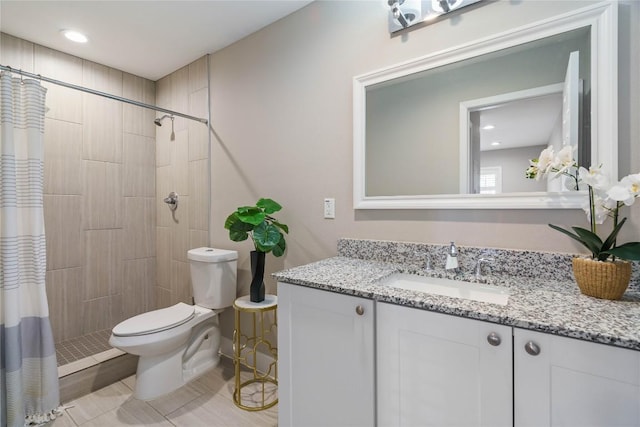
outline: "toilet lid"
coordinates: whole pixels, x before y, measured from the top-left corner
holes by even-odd
[[[173,306],[144,313],[128,319],[120,323],[113,328],[112,333],[117,336],[129,336],[149,334],[172,328],[182,324],[194,317],[195,313],[195,307],[181,302]]]

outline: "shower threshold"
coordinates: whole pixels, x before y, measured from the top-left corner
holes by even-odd
[[[137,366],[137,357],[112,347],[107,343],[112,330],[108,329],[67,340],[56,344],[56,351],[58,363],[58,372],[61,402],[67,403],[134,374]]]
[[[126,353],[111,347],[108,342],[111,332],[110,328],[60,342],[56,344],[56,353],[58,365],[58,370],[59,378],[93,366]]]

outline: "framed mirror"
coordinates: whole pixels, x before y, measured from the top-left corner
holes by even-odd
[[[573,145],[580,164],[605,164],[612,177],[617,177],[617,8],[613,1],[592,6],[354,78],[354,209],[373,209],[580,208],[584,200],[584,194],[564,189],[561,182],[539,182],[526,180],[524,172],[528,166],[528,159],[535,158],[545,146]]]

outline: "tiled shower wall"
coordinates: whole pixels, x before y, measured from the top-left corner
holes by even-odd
[[[170,141],[171,121],[166,118],[157,133],[156,156],[157,243],[156,304],[159,309],[181,301],[191,303],[191,291],[189,266],[187,255],[189,249],[208,245],[209,188],[208,155],[208,127],[204,123],[177,117],[174,122],[175,140]],[[182,112],[201,118],[207,118],[208,108],[207,98],[208,86],[207,63],[208,58],[205,56],[156,82],[156,98],[158,106],[172,110]],[[173,215],[163,200],[172,190],[179,194],[178,208]]]
[[[155,165],[156,157],[154,111],[43,82],[48,89],[45,128],[45,187],[44,206],[47,243],[47,268],[46,281],[51,321],[56,342],[64,341],[77,336],[112,327],[121,320],[153,308],[155,301],[156,259],[156,204]],[[0,64],[151,104],[155,104],[155,83],[151,81],[37,45],[5,34],[1,34]]]

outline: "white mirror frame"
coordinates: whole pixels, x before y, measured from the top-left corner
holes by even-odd
[[[617,180],[618,176],[617,70],[617,25],[618,11],[616,2],[604,2],[537,22],[456,47],[451,48],[355,77],[353,81],[354,209],[538,209],[581,208],[585,201],[585,192],[573,192],[551,193],[544,192],[510,193],[491,195],[467,194],[391,196],[366,196],[365,188],[366,112],[366,90],[369,86],[445,65],[587,26],[591,27],[591,145],[591,160],[594,165],[604,165],[612,180]],[[523,164],[523,173],[527,166]]]

